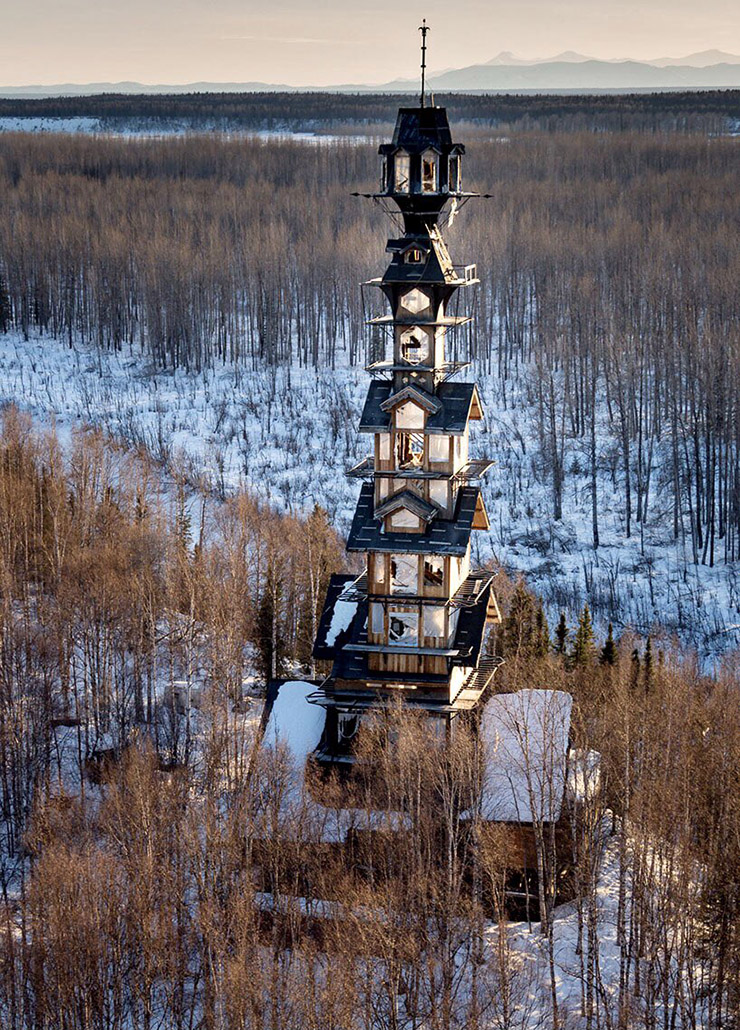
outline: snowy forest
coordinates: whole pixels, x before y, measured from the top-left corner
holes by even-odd
[[[381,330],[365,326],[378,301],[358,285],[380,271],[393,222],[368,198],[378,180],[377,141],[345,133],[303,139],[212,134],[159,137],[0,133],[0,1024],[10,1030],[238,1030],[536,1030],[728,1030],[740,1024],[740,685],[735,634],[740,622],[740,343],[738,145],[721,110],[705,117],[682,98],[656,119],[646,103],[625,132],[604,97],[605,121],[563,120],[554,101],[532,120],[520,113],[502,128],[470,119],[463,183],[478,192],[443,230],[455,260],[478,264],[471,322],[448,334],[453,360],[470,360],[487,414],[475,446],[496,463],[484,493],[492,529],[473,555],[476,567],[492,570],[502,615],[486,650],[505,659],[494,684],[503,693],[544,686],[574,698],[569,744],[580,779],[558,841],[549,823],[532,823],[538,911],[510,912],[510,827],[485,821],[474,803],[480,758],[473,729],[444,744],[400,705],[363,729],[352,785],[304,771],[287,746],[261,744],[267,684],[292,677],[317,682],[329,670],[310,654],[330,574],[360,569],[342,547],[358,490],[342,473],[365,453],[355,431],[370,363],[388,347]],[[365,830],[338,844],[328,831],[333,809],[349,812]]]
[[[474,321],[449,337],[454,359],[471,359],[490,415],[479,445],[498,463],[485,500],[497,524],[489,557],[530,574],[553,619],[563,609],[574,619],[586,601],[602,624],[678,634],[710,658],[735,646],[740,603],[740,441],[738,437],[738,275],[737,138],[689,134],[528,132],[475,141],[466,160],[466,185],[489,196],[469,202],[447,233],[458,259],[476,262],[482,281],[473,306]],[[175,441],[223,487],[243,484],[295,514],[318,502],[339,530],[346,532],[354,497],[341,472],[361,456],[353,429],[364,383],[363,368],[388,342],[363,324],[374,303],[357,286],[382,266],[384,240],[392,225],[377,206],[350,193],[373,191],[378,163],[372,146],[332,139],[323,144],[203,136],[154,140],[0,134],[3,215],[0,225],[0,329],[6,334],[2,365],[8,398],[34,404],[40,393],[57,416],[69,413],[167,456]],[[32,335],[43,334],[31,364],[22,360]],[[273,460],[257,466],[266,449]]]

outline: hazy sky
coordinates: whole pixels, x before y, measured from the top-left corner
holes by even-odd
[[[604,58],[677,56],[711,47],[740,53],[740,2],[733,0],[509,0],[424,0],[416,5],[400,0],[376,0],[372,4],[355,0],[165,0],[0,0],[0,85],[133,80],[149,83],[180,83],[192,81],[264,81],[300,85],[383,81],[416,75],[418,25],[423,14],[430,21],[430,67],[435,70],[486,61],[504,49],[525,57],[544,57],[569,49]]]

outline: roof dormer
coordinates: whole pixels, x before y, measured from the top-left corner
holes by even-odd
[[[412,491],[404,490],[387,500],[375,509],[375,518],[383,522],[386,532],[400,532],[423,533],[429,524],[439,514],[439,509]]]

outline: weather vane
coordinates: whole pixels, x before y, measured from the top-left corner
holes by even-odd
[[[426,38],[427,34],[430,30],[426,23],[426,19],[424,17],[422,24],[419,28],[422,37],[421,50],[421,94],[420,105],[423,109],[425,105],[425,84],[426,62]]]

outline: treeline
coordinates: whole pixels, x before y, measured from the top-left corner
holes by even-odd
[[[144,732],[163,766],[174,767],[195,759],[195,722],[178,716],[197,696],[224,713],[219,733],[238,732],[251,681],[260,692],[268,679],[286,672],[288,660],[312,671],[311,652],[328,578],[344,564],[339,541],[319,508],[305,520],[283,516],[240,493],[222,504],[183,477],[163,493],[159,472],[145,455],[126,453],[93,432],[77,434],[64,455],[54,434],[35,431],[27,420],[10,408],[0,422],[0,854],[17,853],[39,792],[54,791],[72,770],[72,782],[79,782],[88,765],[121,753],[137,730]],[[61,755],[55,733],[62,726],[71,737],[69,754]]]
[[[0,98],[0,117],[62,118],[83,117],[99,118],[102,131],[137,126],[152,128],[183,124],[192,128],[251,129],[310,129],[375,126],[387,132],[394,122],[398,107],[415,103],[414,97],[404,94],[301,92],[146,94],[135,95],[113,94],[41,98]],[[436,103],[448,107],[454,120],[488,128],[527,128],[548,130],[726,132],[734,120],[740,119],[740,90],[707,91],[588,95],[492,95],[436,94]]]
[[[465,180],[491,196],[470,203],[448,235],[457,260],[476,260],[483,282],[473,302],[474,323],[448,342],[454,357],[473,357],[479,369],[507,383],[528,368],[528,404],[539,431],[538,473],[548,485],[554,519],[561,518],[573,441],[587,454],[594,547],[600,540],[599,477],[607,472],[623,491],[623,534],[641,533],[656,503],[690,561],[708,563],[740,556],[739,326],[738,185],[738,140],[675,136],[525,133],[471,146]],[[164,141],[128,141],[0,136],[0,330],[39,331],[108,348],[131,347],[159,367],[183,366],[196,371],[221,358],[252,368],[283,362],[316,368],[360,362],[382,342],[368,333],[358,282],[381,270],[386,221],[372,203],[349,196],[350,190],[374,189],[377,158],[370,147],[189,138]]]

